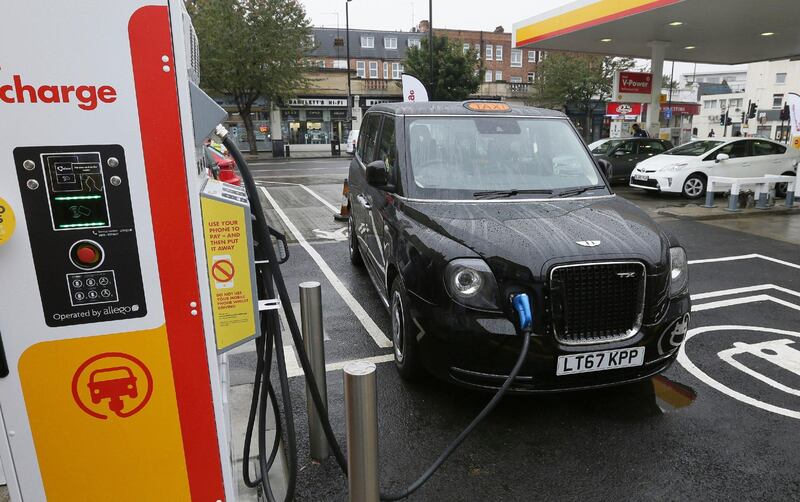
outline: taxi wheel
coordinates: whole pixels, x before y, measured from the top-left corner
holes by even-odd
[[[775,198],[785,198],[788,190],[788,183],[775,183]],[[795,172],[786,172],[781,175],[788,176],[795,176]]]
[[[349,255],[350,263],[358,267],[363,267],[364,264],[362,255],[358,246],[358,241],[352,214],[348,219],[348,227],[349,235],[348,239]]]
[[[399,275],[393,282],[391,291],[390,314],[391,314],[394,361],[398,372],[402,379],[412,381],[417,380],[424,375],[424,370],[421,364],[415,326],[407,309],[407,293]]]

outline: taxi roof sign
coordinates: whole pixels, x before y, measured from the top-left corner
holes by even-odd
[[[471,101],[469,102],[465,102],[464,105],[468,110],[479,112],[511,112],[511,107],[507,103],[490,101],[492,102],[482,101]]]

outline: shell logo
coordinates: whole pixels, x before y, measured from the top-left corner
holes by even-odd
[[[800,136],[798,136],[793,139],[793,144],[794,148],[799,149],[800,149]]]

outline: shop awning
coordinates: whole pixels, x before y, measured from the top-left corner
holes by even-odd
[[[751,0],[576,0],[562,7],[515,23],[513,27],[513,44],[517,47],[527,47],[545,50],[558,50],[619,56],[628,56],[647,59],[652,56],[648,42],[659,41],[667,42],[664,58],[668,60],[718,64],[735,64],[800,57],[800,3],[796,0],[766,0],[758,2]]]

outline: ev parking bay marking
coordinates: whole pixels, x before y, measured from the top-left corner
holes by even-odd
[[[347,227],[342,227],[334,231],[326,231],[318,229],[313,229],[313,232],[318,238],[340,242],[348,240],[349,236]]]
[[[732,388],[709,375],[690,360],[686,352],[686,346],[691,339],[700,334],[731,331],[748,331],[772,335],[763,342],[749,343],[734,341],[731,347],[720,351],[716,354],[719,359],[734,368],[768,386],[791,396],[800,396],[800,390],[765,375],[737,360],[737,356],[746,354],[757,357],[780,368],[785,372],[800,376],[800,332],[765,327],[736,325],[721,325],[694,328],[689,331],[683,344],[679,349],[678,362],[689,372],[703,382],[720,392],[746,404],[777,414],[791,418],[800,419],[800,411],[784,408],[747,395]],[[695,304],[691,310],[694,312],[757,302],[771,302],[800,312],[800,305],[766,294],[755,295]],[[800,292],[772,284],[757,285],[703,293],[692,295],[692,301],[715,298],[745,293],[773,291],[800,298]],[[758,254],[736,256],[690,261],[689,264],[706,264],[748,259],[760,259],[800,270],[800,265]]]

